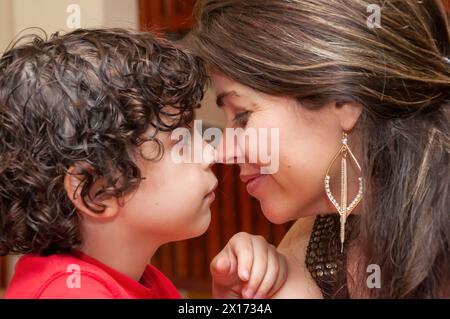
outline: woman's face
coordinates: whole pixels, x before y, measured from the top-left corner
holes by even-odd
[[[216,71],[212,71],[211,75],[215,92],[218,98],[218,105],[225,112],[226,128],[243,128],[246,132],[257,129],[260,144],[238,143],[238,147],[230,149],[231,144],[224,141],[219,149],[224,162],[234,149],[234,155],[245,157],[245,163],[239,163],[241,180],[247,184],[247,191],[259,200],[264,214],[272,223],[282,223],[305,216],[328,212],[337,212],[327,198],[324,189],[324,180],[327,168],[336,153],[340,149],[342,132],[351,130],[360,114],[362,107],[352,104],[345,104],[338,107],[333,103],[326,104],[319,110],[308,110],[300,105],[295,99],[287,97],[272,96],[256,91],[233,80]],[[268,153],[272,162],[277,160],[277,170],[268,174],[261,174],[261,169],[267,166],[267,161],[262,161],[258,155],[256,160],[250,160],[252,152],[259,151],[264,140],[260,135],[261,129],[267,130],[268,142]],[[330,185],[333,195],[340,201],[340,162],[336,161],[330,171],[331,180]],[[357,191],[357,186],[349,185],[349,202]],[[356,170],[349,170],[349,181],[355,181]],[[279,129],[279,137],[274,141],[275,134],[273,129]],[[353,135],[349,134],[350,148]]]

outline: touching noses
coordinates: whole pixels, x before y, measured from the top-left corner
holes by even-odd
[[[237,137],[233,136],[232,139],[229,137],[227,142],[226,135],[227,134],[223,134],[221,139],[217,148],[217,162],[221,163],[230,164],[240,163],[244,157],[244,153],[241,148],[239,144],[236,140]]]
[[[207,169],[212,167],[218,160],[218,153],[216,149],[211,145],[203,141],[203,167]]]

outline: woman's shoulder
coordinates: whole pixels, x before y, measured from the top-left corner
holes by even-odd
[[[322,293],[306,267],[305,258],[308,244],[312,229],[314,224],[315,216],[312,216],[298,219],[289,230],[277,248],[279,252],[286,256],[288,267],[288,277],[286,282],[283,286],[273,297],[279,299],[304,298],[307,299],[323,298]]]

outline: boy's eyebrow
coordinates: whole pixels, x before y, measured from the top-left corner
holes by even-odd
[[[216,102],[216,104],[219,108],[223,106],[224,104],[223,102],[224,98],[230,95],[237,95],[237,94],[234,90],[232,91],[226,91],[221,93],[217,95]]]

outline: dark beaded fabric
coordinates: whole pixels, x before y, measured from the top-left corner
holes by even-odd
[[[315,220],[309,241],[306,254],[306,264],[307,268],[323,293],[324,298],[329,299],[334,299],[349,298],[349,294],[347,286],[346,266],[346,249],[349,243],[353,219],[355,216],[351,215],[348,217],[346,225],[346,239],[344,243],[344,249],[341,254],[341,245],[339,237],[340,223],[340,219],[338,214],[328,214],[326,215],[318,215]]]

